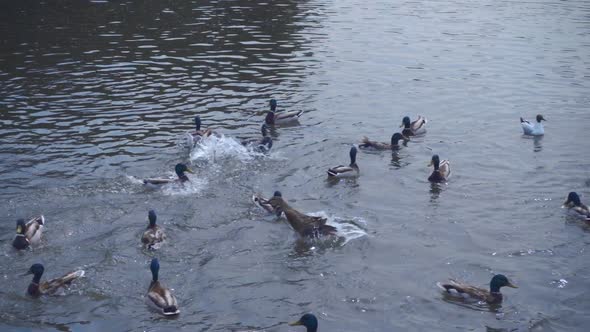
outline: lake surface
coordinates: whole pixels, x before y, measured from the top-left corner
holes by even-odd
[[[0,6],[0,232],[2,240],[0,322],[1,331],[304,331],[284,324],[309,311],[318,315],[322,331],[584,331],[590,322],[590,227],[559,208],[569,191],[577,191],[590,204],[590,157],[588,153],[590,113],[590,4],[586,1],[439,1],[281,0],[265,2],[235,1],[56,2],[2,2]],[[335,245],[301,243],[287,223],[253,206],[252,193],[272,194],[276,189],[296,209],[329,217],[347,240]],[[406,116],[426,115],[428,134],[412,140],[397,154],[359,151],[360,178],[336,183],[325,181],[328,167],[347,163],[350,146],[365,136],[387,142]],[[506,274],[520,288],[503,290],[506,298],[500,308],[444,297],[435,284],[452,276],[485,287],[494,273]],[[274,144],[271,155],[259,156],[240,147],[234,139],[257,136],[271,97],[278,99],[279,109],[306,111],[297,125],[272,129]],[[31,278],[20,276],[36,261],[45,264],[44,281],[82,267],[87,274],[61,296],[31,299],[24,295]],[[151,278],[148,263],[154,255],[160,259],[160,280],[175,291],[182,311],[177,319],[163,319],[145,306],[144,297]],[[47,221],[43,242],[32,250],[17,252],[11,248],[16,219],[43,213]],[[154,209],[170,240],[156,253],[143,250],[139,241],[150,209]],[[140,184],[142,177],[171,176],[177,162],[188,162],[195,171],[190,185],[149,189]],[[222,136],[190,152],[182,145],[196,113]],[[451,161],[453,174],[447,184],[431,186],[427,164],[434,152]],[[545,138],[523,138],[518,117],[532,119],[540,112],[547,120]]]

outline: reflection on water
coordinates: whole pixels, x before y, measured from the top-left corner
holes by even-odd
[[[544,136],[535,136],[533,139],[534,148],[534,152],[541,152],[543,148],[542,145],[542,141]]]

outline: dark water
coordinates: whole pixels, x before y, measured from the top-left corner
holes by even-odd
[[[0,2],[0,233],[2,238],[0,328],[4,331],[173,331],[302,331],[284,324],[305,312],[315,312],[322,331],[581,331],[590,323],[589,228],[559,208],[567,192],[574,189],[590,203],[590,158],[588,152],[590,109],[590,5],[585,1],[293,1],[280,1],[8,2]],[[288,225],[257,210],[249,199],[254,192],[269,194],[280,189],[287,200],[302,211],[326,215],[340,227],[348,243],[329,247],[302,245]],[[177,319],[162,319],[143,304],[150,278],[148,263],[154,254],[141,249],[139,240],[149,208],[156,209],[170,239],[157,254],[161,263],[160,279],[174,290],[183,311]],[[360,179],[335,183],[326,182],[325,169],[347,161],[349,147],[364,135],[386,142],[406,115],[428,117],[428,134],[409,143],[399,154],[359,152]],[[521,288],[505,290],[505,303],[499,308],[448,300],[434,284],[451,276],[484,286],[495,272],[506,274]],[[270,97],[279,99],[279,108],[306,110],[299,125],[273,130],[275,145],[270,156],[261,157],[241,149],[232,138],[256,137]],[[34,262],[43,262],[48,279],[81,266],[87,275],[62,296],[33,300],[23,295],[30,279],[19,276]],[[44,241],[32,251],[14,252],[10,246],[17,218],[43,213],[48,221]],[[190,162],[196,173],[189,187],[169,186],[160,190],[145,189],[137,179],[169,175],[177,161]],[[196,114],[225,137],[190,153],[180,145]],[[434,152],[451,161],[454,173],[447,185],[429,185],[427,163]],[[541,139],[522,138],[518,117],[533,118],[538,112],[546,116],[546,136]]]

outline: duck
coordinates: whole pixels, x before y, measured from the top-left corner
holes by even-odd
[[[258,194],[254,194],[252,197],[253,202],[258,206],[269,213],[277,215],[277,217],[281,217],[282,211],[278,208],[273,207],[269,202],[269,200],[264,198],[262,195]],[[280,191],[275,191],[275,192],[272,197],[282,197],[282,195]]]
[[[493,276],[490,282],[490,287],[489,291],[483,288],[473,286],[453,279],[451,279],[446,283],[436,283],[439,287],[448,293],[456,292],[462,295],[466,295],[477,300],[484,301],[490,304],[494,304],[501,303],[503,299],[502,293],[500,291],[501,287],[519,288],[510,282],[507,277],[501,274],[498,274]]]
[[[576,213],[580,216],[585,217],[587,221],[590,221],[590,209],[585,204],[581,203],[581,201],[579,195],[575,192],[570,192],[567,197],[566,201],[564,202],[562,207],[570,209]]]
[[[212,129],[208,128],[208,129],[201,130],[201,121],[200,116],[195,116],[194,120],[195,124],[195,131],[191,133],[194,137],[205,138],[211,136],[213,133]]]
[[[434,166],[434,170],[428,179],[431,182],[443,182],[447,181],[450,176],[451,171],[450,164],[449,160],[444,160],[440,161],[439,155],[433,155],[430,164],[427,166]]]
[[[425,134],[426,132],[425,126],[427,122],[426,118],[418,115],[418,119],[412,122],[411,121],[409,116],[405,116],[402,121],[400,128],[404,127],[402,134],[407,137]]]
[[[536,122],[535,124],[531,124],[530,122],[526,120],[521,117],[520,120],[521,125],[524,133],[524,135],[533,136],[543,136],[544,134],[544,129],[542,124],[541,121],[548,121],[540,114],[539,113],[536,117]]]
[[[163,229],[156,224],[157,216],[154,210],[149,210],[148,215],[149,224],[143,234],[141,240],[145,247],[149,249],[157,249],[164,240],[166,236]]]
[[[175,167],[175,172],[179,179],[161,178],[154,178],[144,179],[143,182],[145,184],[156,185],[169,184],[167,183],[178,182],[183,183],[191,180],[186,176],[185,172],[193,174],[195,173],[183,163],[178,163]]]
[[[409,138],[404,136],[400,133],[394,133],[391,138],[391,142],[389,143],[379,142],[375,141],[371,141],[368,137],[364,136],[360,145],[359,143],[359,148],[363,149],[384,150],[396,150],[400,148],[399,140],[409,140]]]
[[[276,99],[271,99],[269,103],[270,107],[270,111],[267,112],[265,119],[265,123],[268,125],[282,124],[297,121],[302,114],[303,114],[303,110],[295,111],[284,111],[280,113],[276,111],[277,103]]]
[[[318,321],[315,315],[308,313],[306,313],[297,321],[289,323],[290,326],[302,326],[306,327],[306,331],[309,332],[317,332],[318,328]]]
[[[252,146],[254,151],[262,153],[268,153],[272,147],[273,143],[272,138],[268,136],[267,131],[268,127],[266,123],[262,123],[261,130],[262,138],[259,138],[247,140],[241,140],[241,144],[245,146]]]
[[[327,220],[326,218],[306,215],[294,209],[285,202],[280,191],[276,191],[271,199],[262,203],[269,204],[277,214],[284,213],[290,225],[301,237],[316,239],[325,236],[335,235],[337,231],[335,227],[326,224]]]
[[[357,148],[354,146],[352,146],[349,153],[350,157],[350,163],[348,166],[340,165],[330,168],[327,172],[329,177],[354,177],[359,175],[360,171],[358,166],[356,163]]]
[[[59,278],[52,279],[48,281],[40,282],[42,276],[44,272],[44,265],[37,263],[33,264],[25,275],[34,274],[33,279],[29,285],[27,290],[27,294],[34,297],[38,297],[42,295],[50,295],[55,293],[56,291],[65,286],[68,285],[75,280],[84,276],[85,272],[84,270],[77,270],[69,273]]]
[[[150,265],[150,269],[152,274],[152,280],[149,287],[146,300],[150,306],[158,311],[165,316],[179,315],[180,311],[176,299],[169,289],[165,287],[159,282],[158,277],[160,265],[157,258],[153,258]]]
[[[31,218],[26,224],[24,219],[18,219],[17,222],[16,234],[12,244],[15,249],[19,250],[24,249],[28,247],[32,244],[38,243],[41,239],[43,229],[45,224],[45,220],[43,215],[42,215]]]

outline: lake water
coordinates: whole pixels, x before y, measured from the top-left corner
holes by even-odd
[[[559,208],[568,191],[576,191],[590,204],[590,159],[588,153],[590,110],[590,4],[586,1],[505,1],[441,0],[437,1],[281,0],[264,2],[240,1],[185,1],[3,2],[0,7],[0,229],[2,240],[0,322],[1,331],[304,331],[284,324],[309,311],[318,315],[321,331],[582,331],[590,324],[590,227]],[[251,203],[252,193],[272,194],[275,190],[300,211],[329,217],[347,240],[336,245],[302,244],[286,222],[265,214]],[[387,142],[405,115],[428,117],[427,135],[412,140],[398,154],[359,151],[360,178],[336,183],[325,181],[328,167],[348,162],[349,147],[365,136]],[[452,276],[485,287],[494,273],[506,274],[520,288],[503,290],[506,298],[500,308],[448,299],[435,285]],[[298,125],[272,129],[274,144],[271,155],[259,156],[241,148],[234,139],[257,136],[271,97],[278,99],[279,109],[305,111]],[[31,278],[20,276],[36,261],[45,264],[44,281],[76,268],[84,268],[87,275],[61,296],[31,299],[24,295]],[[150,281],[149,262],[154,255],[160,259],[160,279],[176,293],[182,312],[177,319],[163,319],[145,306],[144,297]],[[17,218],[43,213],[47,221],[43,242],[32,250],[15,252],[11,246]],[[156,253],[143,250],[139,239],[145,227],[148,209],[154,209],[170,240]],[[195,171],[190,185],[145,189],[140,178],[171,175],[176,162],[188,162]],[[205,125],[224,135],[191,152],[181,144],[197,113]],[[426,180],[431,170],[427,166],[433,153],[451,161],[453,174],[447,184],[433,186]],[[543,139],[523,138],[518,117],[533,119],[539,112],[547,119]]]

